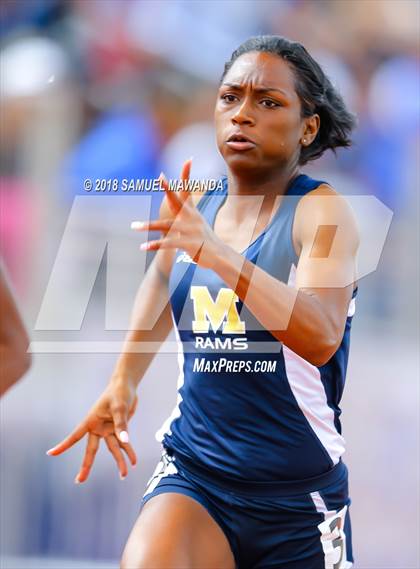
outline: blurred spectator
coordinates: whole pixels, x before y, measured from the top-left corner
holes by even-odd
[[[61,18],[65,12],[66,8],[65,3],[61,0],[20,0],[16,2],[5,0],[0,11],[0,38],[13,33],[23,28],[29,28],[36,27],[42,29],[48,28]]]

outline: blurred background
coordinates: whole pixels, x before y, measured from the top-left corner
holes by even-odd
[[[163,169],[168,177],[177,177],[182,161],[194,155],[192,177],[219,177],[225,169],[216,149],[212,120],[218,80],[232,51],[249,36],[264,33],[280,34],[302,42],[324,68],[360,121],[352,149],[327,154],[303,172],[329,181],[343,194],[374,194],[395,213],[377,270],[360,281],[346,390],[342,404],[344,432],[348,447],[345,458],[350,469],[356,569],[419,569],[419,526],[418,205],[419,177],[419,3],[415,0],[147,1],[127,0],[3,0],[1,7],[1,154],[0,158],[1,252],[32,340],[47,347],[35,353],[31,371],[1,400],[1,568],[115,568],[138,511],[142,493],[161,452],[153,435],[174,406],[178,371],[176,355],[164,349],[157,355],[139,389],[140,405],[131,423],[131,436],[139,457],[139,464],[122,483],[110,454],[102,448],[88,483],[79,487],[73,484],[84,450],[80,444],[55,460],[44,452],[67,435],[82,418],[104,388],[112,371],[124,330],[105,330],[106,267],[112,261],[116,290],[127,290],[124,309],[128,312],[144,266],[151,260],[138,251],[139,235],[130,235],[129,220],[150,218],[158,209],[161,193],[87,195],[83,188],[83,179],[156,178]],[[72,290],[93,287],[85,317],[69,331],[34,329],[58,251],[66,250],[60,266],[61,305],[71,307]],[[114,349],[83,353],[67,342],[110,342]],[[78,231],[62,245],[76,197],[83,196],[73,225]],[[59,351],[57,341],[71,347]]]

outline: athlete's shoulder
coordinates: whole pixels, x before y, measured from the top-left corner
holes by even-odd
[[[356,251],[359,244],[359,234],[356,219],[352,208],[348,200],[330,184],[326,182],[322,182],[313,189],[305,194],[300,200],[296,209],[293,231],[293,239],[296,250],[301,250],[303,242],[308,241],[313,242],[314,236],[321,226],[334,226],[341,231],[345,232],[346,236],[346,246],[351,250]]]
[[[296,211],[296,217],[301,218],[303,222],[308,223],[311,219],[315,222],[336,214],[337,220],[354,219],[354,214],[349,202],[346,198],[329,183],[322,181],[314,188],[309,191],[300,199]]]
[[[341,195],[332,185],[327,182],[322,181],[317,187],[310,191],[307,195],[309,194],[316,195]]]

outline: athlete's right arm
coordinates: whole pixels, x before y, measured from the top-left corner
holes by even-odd
[[[127,335],[122,353],[117,363],[111,381],[118,384],[122,382],[137,387],[153,358],[166,338],[172,326],[172,320],[169,302],[168,285],[170,271],[174,260],[175,250],[161,249],[157,253],[140,287],[135,301],[131,325],[131,330]],[[171,208],[165,194],[159,213],[159,220],[173,220],[176,215]],[[189,181],[192,159],[188,159],[183,165],[180,176],[181,181]],[[196,204],[202,198],[202,191],[194,195],[184,194],[181,200],[186,200],[189,196]],[[143,347],[147,347],[148,351],[143,351]]]
[[[153,260],[138,291],[133,309],[130,330],[127,334],[121,354],[118,360],[110,382],[130,382],[135,388],[139,384],[155,355],[171,330],[172,323],[168,291],[168,277],[173,256],[173,250],[170,255],[164,254],[158,255],[164,251],[159,251]]]
[[[61,454],[87,435],[87,444],[82,465],[74,482],[79,483],[87,481],[102,437],[116,462],[122,479],[128,474],[127,466],[122,450],[126,453],[132,465],[136,465],[137,459],[135,452],[128,439],[128,422],[134,414],[137,406],[137,398],[136,389],[159,348],[169,334],[172,324],[169,302],[168,287],[169,274],[175,252],[170,250],[163,250],[157,252],[139,288],[132,313],[130,330],[127,334],[122,352],[119,357],[108,385],[82,421],[71,434],[46,453],[53,456]],[[165,197],[160,210],[160,217],[168,219],[168,208]]]

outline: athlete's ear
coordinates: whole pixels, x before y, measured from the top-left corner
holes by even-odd
[[[318,132],[320,124],[320,118],[318,114],[314,114],[304,119],[304,126],[303,131],[300,142],[304,147],[308,146],[312,143],[316,136]]]

